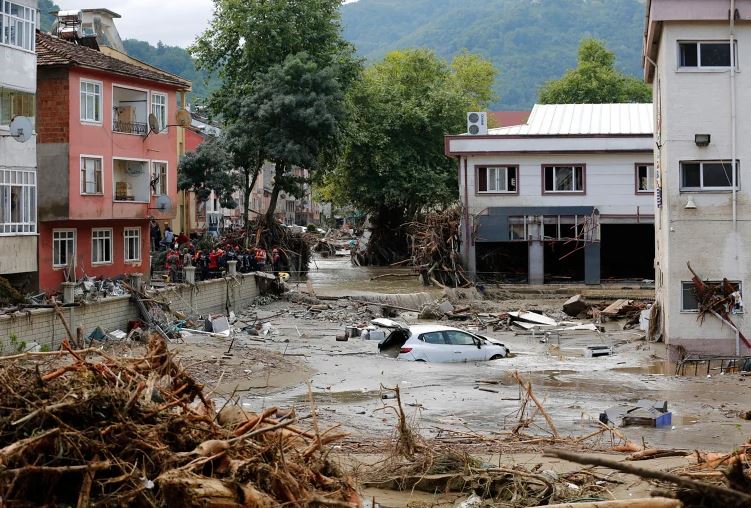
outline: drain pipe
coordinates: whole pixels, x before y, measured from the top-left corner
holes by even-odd
[[[730,76],[731,125],[731,154],[732,180],[732,216],[733,230],[737,232],[737,180],[736,143],[736,86],[735,82],[736,78],[736,61],[735,38],[735,0],[730,0],[730,19],[729,26],[730,34],[729,38],[730,42],[730,55],[731,59]]]

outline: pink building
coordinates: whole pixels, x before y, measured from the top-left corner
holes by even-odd
[[[167,202],[177,203],[177,155],[180,147],[175,118],[179,94],[189,90],[190,83],[178,77],[148,66],[135,64],[108,56],[96,49],[40,32],[36,33],[38,62],[37,119],[38,146],[39,286],[42,291],[55,291],[67,278],[89,276],[111,277],[125,273],[137,272],[148,273],[150,266],[149,217],[157,218],[161,227],[175,216],[174,208],[160,206]],[[149,115],[154,115],[158,124],[156,131],[149,129]]]

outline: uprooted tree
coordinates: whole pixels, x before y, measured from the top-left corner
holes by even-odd
[[[415,220],[423,212],[444,207],[455,201],[458,194],[456,162],[444,154],[444,134],[464,132],[467,111],[485,108],[494,98],[490,88],[497,73],[490,63],[475,55],[463,52],[450,65],[425,48],[390,52],[382,61],[363,71],[361,78],[347,93],[347,102],[351,113],[334,171],[326,174],[322,193],[326,199],[341,205],[349,205],[370,214],[373,233],[369,246],[369,263],[382,264],[405,258],[408,252],[406,224]]]

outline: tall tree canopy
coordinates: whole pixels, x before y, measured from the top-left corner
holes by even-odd
[[[601,41],[593,38],[582,39],[578,52],[578,63],[576,68],[568,70],[562,78],[548,82],[541,87],[539,95],[539,102],[544,104],[607,103],[651,102],[651,89],[644,83],[636,78],[622,74],[614,68],[615,55],[605,47]]]
[[[473,55],[463,54],[450,65],[425,48],[390,52],[384,59],[365,70],[360,81],[346,95],[351,114],[335,171],[326,175],[323,196],[340,204],[350,204],[371,214],[374,224],[382,231],[398,232],[402,224],[422,210],[450,203],[457,197],[456,162],[444,155],[444,134],[463,132],[466,126],[466,112],[474,108],[484,108],[493,98],[491,88],[495,72],[489,63]],[[399,239],[390,239],[398,244]]]
[[[252,84],[270,68],[282,62],[289,56],[304,52],[320,67],[337,64],[343,81],[355,79],[358,68],[357,62],[353,58],[354,48],[342,38],[339,9],[341,0],[214,0],[215,12],[209,26],[188,50],[197,58],[198,67],[217,74],[222,78],[222,85],[212,94],[211,105],[216,113],[231,116],[233,112],[228,99],[252,93]]]
[[[229,126],[225,144],[234,158],[234,165],[242,167],[242,188],[254,182],[264,161],[272,162],[275,167],[274,185],[268,210],[265,215],[268,224],[272,221],[279,193],[285,191],[297,196],[302,181],[290,174],[294,166],[314,171],[320,168],[319,159],[335,148],[346,112],[343,102],[344,90],[359,76],[360,64],[354,57],[354,48],[342,38],[339,16],[340,0],[215,0],[215,13],[209,27],[191,48],[201,68],[220,74],[223,85],[213,93],[209,103],[214,113],[222,116]],[[246,193],[244,204],[247,216],[248,197]]]

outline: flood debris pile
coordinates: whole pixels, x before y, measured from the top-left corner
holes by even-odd
[[[731,316],[743,310],[744,305],[739,286],[730,282],[725,277],[721,283],[704,281],[692,268],[688,261],[687,266],[692,275],[693,292],[696,299],[699,313],[697,318],[700,324],[704,322],[707,315],[713,316],[732,328],[738,335],[739,339],[743,341],[746,346],[751,347],[751,343],[737,327],[733,321]]]
[[[433,283],[440,286],[457,287],[468,287],[474,285],[462,267],[460,255],[460,246],[459,227],[461,220],[461,207],[455,206],[444,211],[428,213],[422,221],[408,223],[407,228],[411,251],[412,264],[417,267],[425,284]]]
[[[361,481],[364,487],[406,491],[416,490],[431,493],[456,493],[470,496],[477,502],[471,506],[535,506],[589,497],[595,499],[607,498],[607,482],[594,475],[575,472],[560,474],[550,470],[543,470],[542,465],[489,464],[458,447],[438,438],[429,440],[422,437],[405,415],[398,387],[384,390],[395,393],[395,405],[385,405],[384,410],[393,412],[397,417],[397,424],[390,455],[376,467],[367,468]]]
[[[276,418],[275,407],[258,414],[241,412],[241,418],[217,418],[213,403],[167,348],[166,342],[158,335],[152,334],[144,357],[114,359],[99,349],[72,350],[66,341],[61,352],[26,354],[3,358],[0,370],[0,478],[0,495],[7,506],[249,506],[262,507],[291,506],[358,506],[353,485],[325,457],[328,443],[342,435],[299,429],[293,413]],[[57,359],[54,365],[47,363],[49,358]]]
[[[697,454],[699,460],[697,465],[669,472],[639,467],[628,463],[603,457],[556,449],[545,450],[544,456],[553,457],[584,465],[602,467],[632,475],[659,483],[659,487],[651,491],[653,497],[641,500],[631,499],[628,502],[638,506],[682,508],[738,508],[751,506],[751,476],[749,472],[749,449],[751,445],[745,445],[739,450],[729,454]]]

